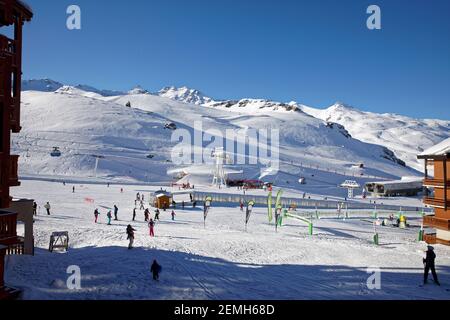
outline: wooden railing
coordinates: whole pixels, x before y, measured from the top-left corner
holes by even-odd
[[[423,219],[423,224],[426,226],[443,230],[450,230],[450,220],[443,219],[439,219],[434,216],[425,216]]]
[[[15,237],[17,237],[17,213],[12,213],[3,211],[2,213],[0,210],[0,245],[2,240],[3,239],[7,239]]]
[[[444,187],[444,179],[432,179],[428,178],[430,179],[425,179],[423,183],[425,185],[423,186],[434,187]],[[447,183],[448,186],[450,186],[450,180],[448,180]]]
[[[443,208],[448,207],[450,207],[450,200],[447,201],[447,203],[442,199],[433,198],[429,197],[425,197],[424,199],[424,203],[431,206]]]

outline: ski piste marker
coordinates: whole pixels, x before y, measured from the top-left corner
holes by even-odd
[[[269,192],[267,203],[268,205],[268,215],[269,223],[271,223],[273,219],[272,201],[272,191]]]

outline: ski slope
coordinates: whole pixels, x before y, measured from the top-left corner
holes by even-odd
[[[334,188],[332,194],[338,192],[335,187],[348,178],[359,179],[361,183],[368,180],[395,179],[404,176],[420,176],[419,172],[401,165],[401,161],[388,149],[378,145],[365,143],[350,137],[346,129],[340,125],[327,123],[288,105],[258,100],[246,100],[231,106],[198,106],[150,94],[141,88],[137,88],[126,94],[115,96],[105,96],[96,92],[83,90],[79,87],[62,86],[54,92],[34,91],[23,91],[22,132],[13,136],[12,150],[20,156],[20,176],[47,176],[97,178],[113,181],[128,182],[172,182],[174,177],[169,172],[180,168],[190,172],[190,165],[180,167],[172,163],[172,152],[179,141],[171,141],[173,131],[164,128],[166,124],[173,123],[180,129],[186,129],[193,137],[196,122],[201,122],[204,131],[214,129],[225,135],[226,130],[277,129],[280,133],[280,170],[274,177],[268,177],[267,169],[263,163],[255,165],[231,165],[230,170],[243,171],[246,178],[251,179],[265,178],[277,181],[280,185],[301,188],[297,181],[304,175],[309,175],[312,185],[320,186],[324,184],[317,180],[325,181]],[[60,147],[62,157],[56,158],[49,156],[53,147]],[[206,162],[210,159],[210,151],[194,148],[193,155],[204,152]],[[205,165],[203,175],[210,176],[213,167]],[[365,163],[364,170],[354,170],[354,164]],[[248,146],[256,146],[257,141],[251,139]],[[213,140],[204,140],[203,149]],[[95,171],[96,157],[100,157],[98,167]],[[237,151],[230,150],[233,158],[237,155]],[[129,101],[131,108],[126,107]]]
[[[203,227],[203,209],[187,206],[184,210],[176,209],[176,221],[170,221],[170,212],[161,212],[161,221],[156,226],[156,238],[149,238],[147,225],[143,220],[143,211],[138,210],[136,223],[130,221],[137,191],[149,198],[149,192],[160,187],[124,185],[76,184],[76,193],[72,193],[72,184],[67,184],[26,180],[14,192],[16,197],[35,198],[40,208],[35,224],[36,257],[12,256],[6,260],[6,281],[24,290],[24,299],[161,299],[210,299],[324,299],[369,300],[388,299],[449,299],[450,271],[450,247],[436,246],[438,273],[443,287],[429,285],[422,288],[422,260],[425,244],[416,242],[420,219],[416,213],[409,214],[412,227],[406,230],[389,227],[379,227],[380,247],[371,243],[373,229],[369,213],[351,212],[348,220],[337,219],[330,216],[314,221],[315,227],[314,235],[310,237],[306,226],[289,218],[276,234],[273,224],[268,225],[267,208],[256,208],[250,220],[248,232],[244,232],[244,216],[237,204],[225,206],[214,204]],[[68,231],[70,236],[70,249],[68,253],[51,253],[47,251],[50,234],[55,231]],[[67,268],[73,264],[81,268],[81,290],[73,291],[66,289]],[[367,286],[367,268],[381,268],[381,290],[369,290]],[[115,204],[119,207],[119,221],[110,226],[106,226],[106,211]],[[125,229],[130,222],[136,230],[135,249],[128,251]],[[153,281],[149,270],[153,259],[157,259],[163,269],[159,283]],[[48,200],[52,205],[52,216],[46,216],[42,207]],[[99,224],[95,224],[93,212],[96,207],[100,210]],[[94,204],[86,202],[86,198],[94,199]]]

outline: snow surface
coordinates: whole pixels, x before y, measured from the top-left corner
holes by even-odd
[[[94,177],[124,182],[159,182],[168,184],[173,181],[173,176],[167,173],[181,168],[171,164],[171,154],[178,141],[171,142],[172,131],[164,128],[166,123],[175,123],[179,129],[185,129],[194,135],[194,122],[202,121],[204,131],[214,129],[224,134],[227,129],[240,130],[273,128],[280,130],[280,172],[269,177],[264,165],[233,165],[228,169],[243,172],[247,179],[257,179],[264,176],[284,186],[301,188],[298,183],[299,177],[309,177],[310,183],[332,187],[331,194],[343,193],[336,187],[349,178],[357,179],[362,184],[368,179],[397,179],[403,176],[422,176],[419,172],[403,166],[391,151],[382,146],[365,143],[350,137],[343,126],[330,125],[299,110],[284,104],[272,103],[262,100],[245,100],[232,107],[220,106],[203,107],[149,94],[141,89],[133,90],[130,94],[108,97],[69,86],[63,86],[55,92],[25,91],[22,96],[22,133],[13,136],[12,150],[20,155],[20,176],[59,176],[68,178],[77,177]],[[60,148],[62,156],[58,158],[50,157],[50,151],[56,146]],[[203,174],[211,178],[212,166],[203,165]],[[96,160],[93,156],[102,156],[96,174],[94,170]],[[355,163],[365,163],[365,168],[361,170],[353,168]],[[203,150],[193,149],[194,154]],[[132,108],[125,107],[130,101]],[[251,140],[250,144],[255,145],[256,141]],[[209,144],[204,142],[204,148]],[[183,169],[189,171],[189,166]]]
[[[143,211],[138,210],[136,223],[130,221],[137,191],[148,198],[151,191],[159,190],[158,186],[152,187],[125,185],[76,184],[76,193],[72,193],[72,185],[68,184],[24,180],[21,187],[13,189],[15,197],[35,198],[40,208],[35,224],[36,255],[32,257],[22,256],[8,256],[6,263],[6,281],[24,290],[23,299],[251,299],[449,299],[450,269],[450,248],[436,245],[438,275],[443,287],[432,285],[419,287],[422,281],[422,259],[426,244],[416,242],[421,218],[415,213],[408,214],[412,228],[404,230],[391,227],[378,227],[380,246],[374,246],[371,242],[373,227],[369,213],[351,212],[348,220],[338,219],[335,213],[314,221],[315,231],[313,236],[308,235],[307,226],[289,218],[278,232],[268,222],[266,208],[257,207],[250,220],[248,232],[244,232],[244,215],[236,204],[225,206],[213,203],[204,229],[202,208],[176,210],[176,221],[170,221],[170,211],[161,213],[161,221],[156,226],[156,238],[149,238],[147,225],[143,220]],[[47,251],[50,234],[56,231],[68,231],[70,236],[70,250],[66,253],[51,253]],[[81,291],[69,291],[65,285],[68,277],[67,268],[75,264],[81,268]],[[367,268],[381,267],[381,290],[369,290],[367,286],[368,275]],[[163,267],[160,282],[153,282],[149,269],[153,259],[157,259]],[[129,222],[136,230],[135,249],[128,251],[125,230]],[[110,226],[106,226],[106,213],[115,203],[119,208],[119,221]],[[49,200],[52,206],[52,216],[46,216],[42,207]],[[99,224],[94,224],[93,212],[96,207],[100,210]],[[87,198],[96,202],[90,203]]]

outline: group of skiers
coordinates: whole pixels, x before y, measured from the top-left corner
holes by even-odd
[[[51,211],[51,206],[49,202],[48,202],[44,205],[44,209],[46,210],[47,215],[51,216],[49,215],[51,215],[50,209]],[[36,202],[34,200],[33,205],[33,215],[36,216],[38,215],[38,206]]]

